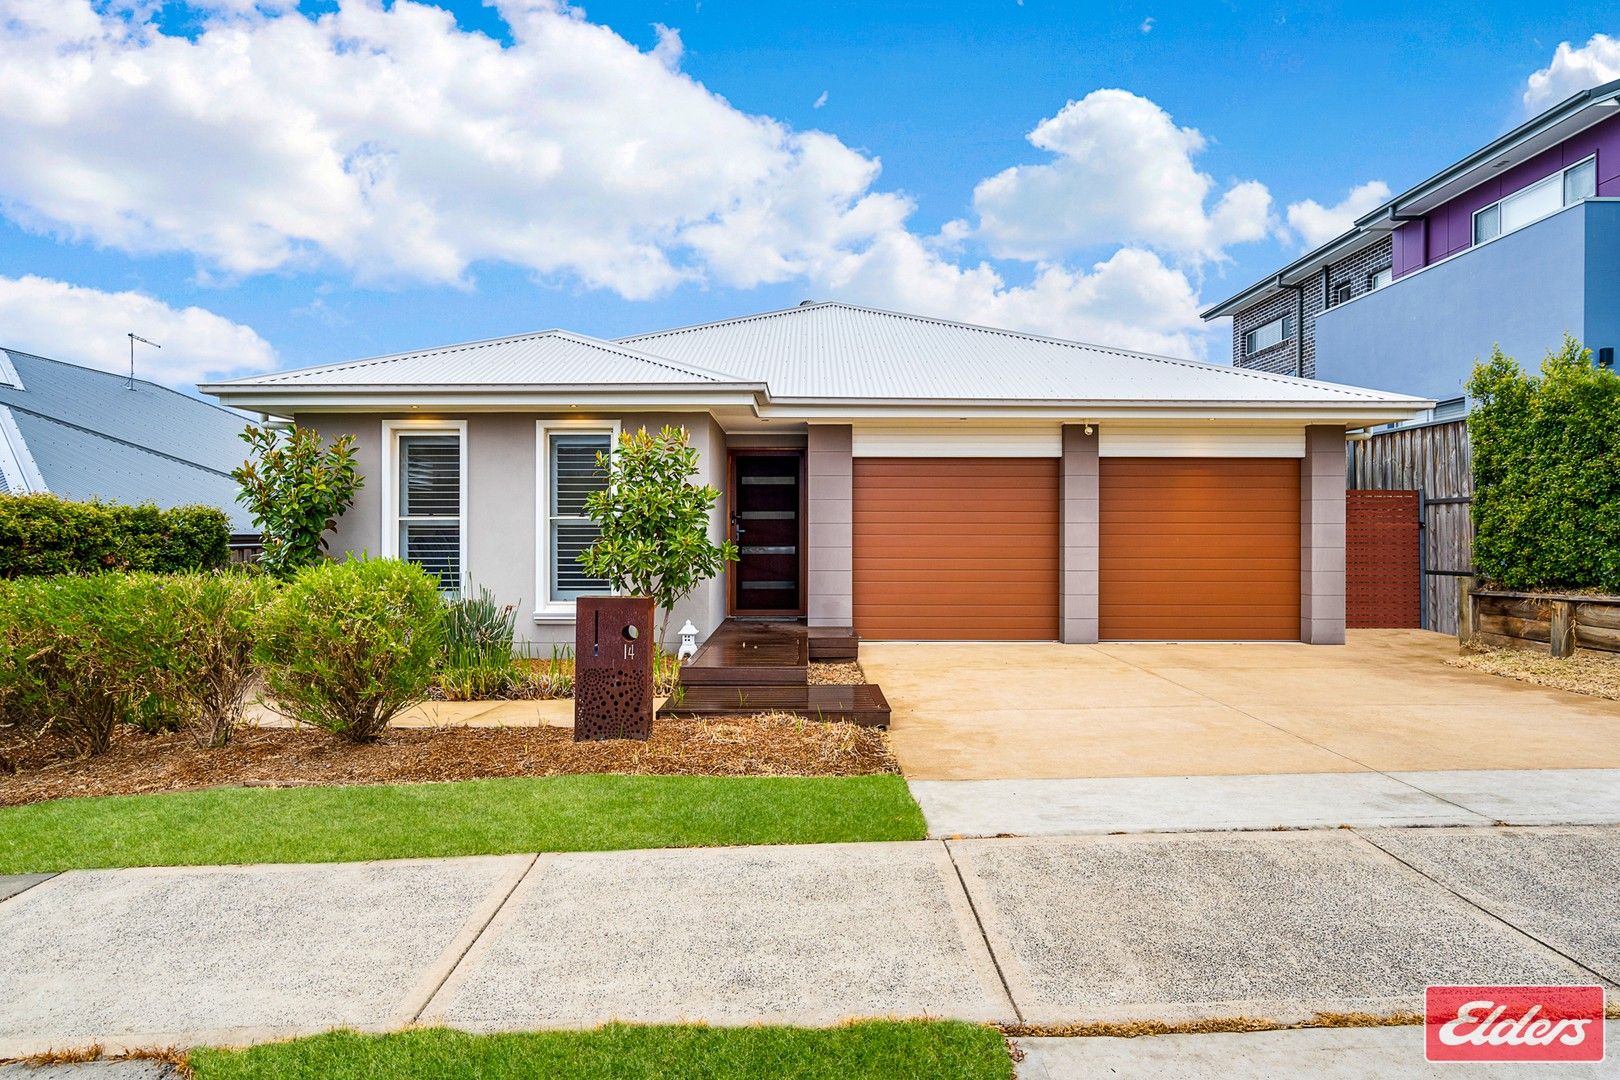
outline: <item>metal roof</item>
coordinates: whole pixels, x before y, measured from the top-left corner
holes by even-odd
[[[203,387],[208,392],[244,387],[491,386],[637,386],[709,384],[735,381],[728,375],[566,331],[555,329],[536,333],[457,344],[231,380]]]
[[[1419,400],[1378,391],[1099,346],[835,302],[822,302],[761,314],[623,339],[622,343],[685,363],[697,362],[731,372],[738,378],[766,383],[773,402],[844,400],[854,401],[1099,402],[1309,404]]]
[[[248,421],[241,414],[144,380],[136,380],[131,391],[127,377],[2,348],[0,355],[18,376],[22,387],[0,384],[0,400],[48,492],[77,500],[95,498],[123,503],[152,502],[164,508],[195,503],[216,506],[228,514],[233,532],[253,532],[250,516],[235,500],[237,486],[227,472],[245,459],[248,451],[238,437]]]
[[[1576,93],[1453,164],[1399,194],[1357,219],[1350,230],[1318,247],[1274,273],[1203,311],[1204,320],[1230,315],[1272,295],[1285,284],[1297,284],[1299,277],[1370,243],[1399,225],[1405,215],[1424,213],[1485,181],[1505,165],[1521,163],[1546,149],[1611,116],[1620,100],[1620,79]]]

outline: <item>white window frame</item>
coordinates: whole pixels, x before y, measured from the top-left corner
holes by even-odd
[[[1284,314],[1276,318],[1254,328],[1244,334],[1243,341],[1245,358],[1278,347],[1287,342],[1293,340],[1295,329],[1293,325],[1293,315]],[[1279,326],[1281,336],[1278,341],[1256,348],[1251,348],[1251,338],[1275,325]]]
[[[459,551],[460,579],[457,584],[457,590],[465,594],[469,579],[469,569],[467,557],[469,525],[467,511],[469,496],[467,420],[400,419],[382,421],[381,472],[386,481],[382,494],[381,532],[379,550],[385,557],[400,558],[399,531],[399,461],[398,439],[402,435],[435,434],[454,434],[458,437],[459,455],[459,500],[457,520],[459,531]]]
[[[1595,161],[1597,156],[1595,152],[1574,163],[1516,190],[1489,204],[1479,207],[1470,217],[1470,247],[1477,247],[1496,240],[1545,219],[1574,204],[1567,200],[1567,174],[1591,162],[1594,168],[1594,197],[1596,193]],[[1502,225],[1502,207],[1507,203],[1542,185],[1554,182],[1558,185],[1560,202],[1558,207],[1511,229],[1505,229]],[[1481,215],[1494,209],[1498,211],[1498,230],[1495,236],[1485,240],[1478,240],[1478,220]]]
[[[1373,292],[1387,287],[1393,283],[1393,265],[1382,267],[1368,274],[1367,278],[1368,292]]]
[[[548,451],[550,435],[603,433],[609,435],[609,455],[617,448],[621,430],[621,421],[613,419],[543,419],[536,422],[535,584],[535,606],[533,617],[536,622],[573,622],[577,604],[573,599],[552,601],[549,576],[551,564],[549,498],[550,464]]]

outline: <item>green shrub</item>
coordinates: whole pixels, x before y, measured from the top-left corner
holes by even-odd
[[[436,687],[450,700],[472,700],[513,696],[520,679],[520,669],[514,659],[516,605],[500,605],[488,589],[480,586],[474,594],[445,599],[446,648],[442,667],[435,680]]]
[[[215,507],[189,506],[164,511],[150,504],[135,506],[94,502],[78,503],[47,494],[31,495],[0,495],[0,578],[94,573],[105,570],[129,570],[165,573],[223,567],[229,559],[229,523],[224,513]]]
[[[190,724],[200,744],[211,747],[224,746],[240,723],[245,702],[258,671],[254,655],[261,610],[272,600],[277,587],[271,579],[253,574],[218,572],[175,576],[165,581],[163,591],[177,641],[173,653],[174,659],[160,697],[171,715]]]
[[[152,574],[106,574],[19,579],[0,587],[0,708],[7,720],[59,733],[88,755],[106,751],[120,722],[151,728],[167,714],[159,695],[176,667],[177,627],[172,609],[164,600],[164,579]]]
[[[444,611],[435,581],[416,565],[386,559],[356,559],[341,563],[324,563],[301,570],[264,610],[256,656],[264,668],[266,685],[279,707],[296,720],[360,742],[378,737],[397,713],[424,698],[444,648]]]
[[[1592,366],[1589,351],[1567,336],[1563,348],[1544,359],[1539,376],[1529,375],[1497,349],[1489,361],[1476,366],[1467,390],[1476,403],[1468,419],[1474,472],[1474,565],[1492,583],[1512,589],[1597,589],[1620,593],[1620,375]]]
[[[315,565],[325,559],[325,533],[335,528],[336,521],[352,504],[355,493],[363,483],[356,464],[354,436],[346,434],[327,446],[316,430],[294,426],[283,431],[250,426],[240,435],[250,448],[252,457],[230,473],[241,487],[237,500],[247,506],[262,535],[263,552],[259,560],[268,572],[279,578],[287,579],[303,567]]]

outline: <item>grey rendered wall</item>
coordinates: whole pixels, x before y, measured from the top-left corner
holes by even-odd
[[[1301,641],[1313,644],[1343,644],[1345,640],[1345,593],[1346,471],[1345,432],[1342,427],[1312,426],[1306,428],[1306,453],[1301,465]]]
[[[1325,312],[1316,319],[1317,376],[1325,380],[1443,399],[1461,396],[1475,360],[1488,356],[1495,344],[1533,370],[1547,352],[1560,344],[1563,333],[1597,335],[1596,344],[1614,344],[1619,317],[1612,303],[1594,324],[1588,324],[1588,235],[1605,238],[1610,248],[1594,257],[1595,289],[1620,293],[1620,270],[1613,245],[1620,237],[1620,203],[1588,201],[1397,281],[1390,286]]]
[[[852,428],[848,425],[814,425],[809,429],[807,457],[807,621],[810,626],[850,626],[852,622]]]
[[[1092,643],[1098,640],[1099,555],[1099,436],[1094,426],[1089,436],[1082,425],[1065,425],[1062,430],[1061,498],[1062,528],[1061,546],[1062,591],[1060,607],[1060,639],[1066,643]]]
[[[434,417],[467,420],[467,569],[470,582],[490,589],[501,602],[518,605],[517,634],[522,641],[540,644],[573,642],[573,620],[536,622],[533,617],[536,589],[536,422],[545,415],[516,413]],[[381,551],[381,504],[383,479],[380,475],[383,419],[407,419],[407,415],[310,415],[297,418],[300,424],[314,428],[328,439],[351,433],[357,442],[357,463],[365,482],[351,509],[343,515],[328,542],[334,556]],[[655,431],[666,424],[687,427],[692,444],[699,449],[702,481],[724,491],[726,458],[723,432],[708,414],[658,414],[621,417],[624,430],[642,427]],[[705,637],[725,618],[724,576],[701,586],[674,610],[667,630],[672,643],[682,622],[690,618]],[[711,520],[711,538],[717,542],[724,537],[724,506],[720,506]]]

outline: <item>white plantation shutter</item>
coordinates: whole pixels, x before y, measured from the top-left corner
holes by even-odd
[[[600,529],[586,516],[585,501],[591,493],[606,489],[608,473],[597,465],[596,454],[611,451],[611,436],[607,431],[575,434],[551,434],[548,448],[549,478],[550,600],[556,601],[570,600],[582,595],[612,591],[607,580],[588,576],[577,558],[597,540]]]
[[[431,575],[437,576],[443,589],[459,589],[461,581],[462,491],[460,435],[436,432],[432,434],[401,434],[398,438],[398,492],[399,528],[398,551],[402,559],[420,564]]]

